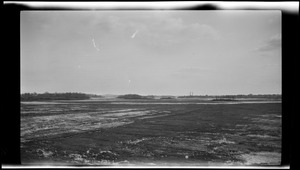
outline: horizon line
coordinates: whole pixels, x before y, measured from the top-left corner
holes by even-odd
[[[27,92],[21,93],[19,94],[32,93],[40,94],[49,93],[51,94],[56,93],[80,93],[92,95],[104,95],[102,96],[109,95],[127,95],[131,94],[145,96],[224,96],[229,95],[227,96],[234,95],[232,96],[239,95],[282,95],[282,93],[249,93],[229,94],[194,94],[193,92],[193,95],[187,94],[148,94],[130,93],[122,93],[118,94],[114,93],[109,93],[101,94],[97,93],[81,92],[51,92],[45,91],[47,92]]]

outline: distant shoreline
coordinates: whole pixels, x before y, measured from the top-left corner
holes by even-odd
[[[99,98],[98,100],[96,99],[75,100],[58,100],[38,101],[20,101],[22,105],[23,104],[72,104],[83,103],[87,102],[91,104],[120,104],[131,105],[135,104],[139,105],[148,104],[154,105],[152,104],[160,104],[158,105],[165,104],[169,105],[178,104],[240,104],[271,103],[280,103],[283,101],[279,100],[268,100],[264,99],[264,100],[251,99],[245,100],[246,99],[240,100],[229,101],[219,100],[220,101],[215,100],[211,100],[191,99],[120,99],[116,98],[112,99],[107,99]]]

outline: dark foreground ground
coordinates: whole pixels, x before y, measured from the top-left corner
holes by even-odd
[[[203,166],[210,165],[214,166],[249,165],[280,165],[281,159],[281,103],[202,104],[190,102],[186,103],[171,101],[167,101],[159,103],[153,102],[130,102],[76,101],[59,101],[61,102],[27,103],[21,103],[21,164],[48,165],[113,165],[122,166],[131,165],[152,166],[156,165],[165,166]]]

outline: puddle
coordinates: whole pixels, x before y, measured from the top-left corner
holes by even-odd
[[[167,114],[163,114],[163,115],[149,116],[138,118],[141,119],[146,119],[159,117],[168,116]]]
[[[251,137],[262,138],[273,139],[277,139],[281,137],[279,137],[267,135],[260,135],[250,134],[246,136]]]
[[[273,120],[275,119],[267,119],[257,118],[253,118],[252,121],[258,123],[276,123],[281,122],[280,118],[279,120],[277,119]]]
[[[103,117],[125,117],[123,116],[130,117],[141,116],[151,113],[151,111],[133,111],[131,112],[122,112],[112,113],[104,114]]]
[[[116,156],[117,154],[110,151],[100,151],[99,153],[101,154],[106,153],[111,154]]]
[[[257,126],[257,127],[263,130],[274,131],[280,130],[281,128],[282,127],[272,126],[258,125]]]
[[[125,143],[129,144],[136,144],[146,140],[150,140],[152,138],[141,138],[143,139],[139,139],[132,141],[130,140]]]
[[[40,154],[41,152],[42,154],[41,155],[44,157],[49,157],[53,155],[53,152],[49,151],[45,151],[44,149],[37,149],[36,152]]]
[[[224,136],[223,138],[219,140],[216,140],[212,141],[220,144],[236,144],[234,143],[236,142],[232,141],[227,140]]]
[[[281,118],[283,116],[276,114],[264,114],[266,115],[261,115],[261,117],[266,117],[269,118],[267,117],[274,118]]]
[[[244,164],[247,165],[280,165],[281,161],[281,154],[276,152],[256,152],[248,154],[243,154],[239,156],[239,157],[245,161]]]

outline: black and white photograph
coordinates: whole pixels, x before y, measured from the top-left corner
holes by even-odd
[[[159,166],[176,167],[225,167],[280,166],[282,158],[282,12],[278,10],[142,10],[20,10],[20,155],[21,165],[40,166],[64,166],[155,167]]]

